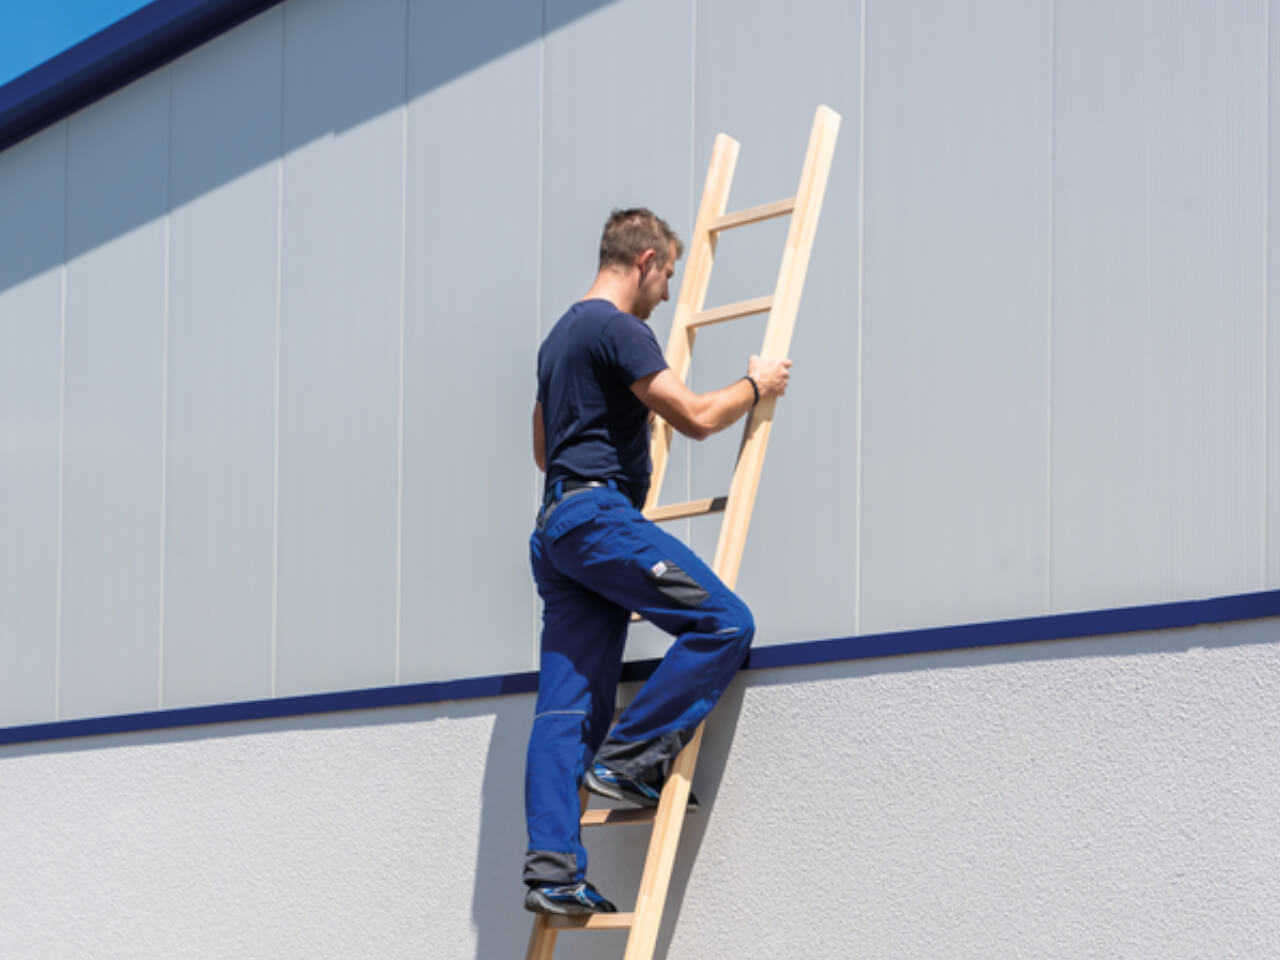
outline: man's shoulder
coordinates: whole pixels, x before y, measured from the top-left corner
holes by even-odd
[[[559,319],[548,337],[581,343],[585,345],[618,340],[630,342],[636,339],[652,339],[653,335],[647,323],[631,314],[621,310],[608,300],[587,300],[575,302]]]
[[[626,316],[611,302],[603,300],[582,300],[574,303],[560,316],[548,335],[571,336],[577,337],[599,332],[614,316]]]
[[[609,326],[620,319],[624,320],[628,319],[638,322],[633,316],[621,310],[612,302],[604,299],[592,299],[577,302],[565,316],[574,315],[585,325],[593,327],[602,328]]]
[[[602,336],[622,337],[630,340],[638,337],[642,339],[655,339],[649,324],[632,314],[622,310],[609,301],[593,301],[601,305],[598,309],[594,309],[591,314],[593,328],[599,331]]]

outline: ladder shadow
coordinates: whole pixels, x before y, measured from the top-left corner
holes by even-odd
[[[746,685],[744,676],[738,675],[708,718],[694,778],[694,789],[701,807],[685,818],[653,960],[663,960],[668,956],[701,845],[714,813],[715,801],[735,734]],[[649,826],[584,829],[584,841],[590,855],[588,878],[623,911],[633,910],[651,835]],[[603,957],[622,957],[626,949],[627,931],[564,932],[556,939],[555,960],[599,960]],[[532,923],[531,915],[523,914],[518,937],[505,937],[495,932],[486,937],[486,924],[476,912],[481,947],[476,960],[495,960],[499,957],[523,957]],[[523,832],[516,842],[514,869],[509,869],[499,894],[510,900],[514,879],[518,879],[519,855],[523,850]],[[623,683],[618,702],[628,702],[639,687],[639,683]],[[490,834],[487,772],[486,777],[486,811],[482,828],[482,848]],[[485,895],[478,882],[476,895],[478,906]],[[495,741],[504,735],[498,724],[493,732]],[[593,798],[591,806],[609,805]],[[512,850],[500,851],[510,861]],[[515,814],[519,824],[523,824],[522,813]],[[505,826],[496,822],[495,831]]]
[[[694,776],[694,790],[700,802],[700,809],[686,818],[673,870],[662,922],[654,955],[655,960],[666,960],[679,922],[686,895],[701,846],[714,814],[717,797],[734,739],[742,707],[746,685],[745,678],[739,673],[726,691],[706,722],[702,743]]]

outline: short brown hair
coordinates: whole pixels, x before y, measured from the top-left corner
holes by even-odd
[[[638,256],[650,248],[656,251],[656,263],[660,268],[666,265],[669,247],[674,246],[676,260],[682,255],[684,247],[680,239],[667,223],[646,208],[614,209],[605,224],[600,245],[599,265],[601,269],[611,266],[630,267]]]

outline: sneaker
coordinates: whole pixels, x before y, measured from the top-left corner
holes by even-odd
[[[587,881],[565,885],[543,884],[530,887],[525,895],[524,909],[535,912],[564,915],[576,915],[617,912],[614,904],[605,898]]]
[[[646,783],[615,770],[599,762],[594,762],[584,775],[584,785],[591,792],[610,799],[634,803],[640,806],[649,807],[658,805],[661,793],[661,784]],[[688,809],[694,809],[699,805],[696,798],[691,791],[688,798]]]

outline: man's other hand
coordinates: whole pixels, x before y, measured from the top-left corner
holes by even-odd
[[[784,396],[787,388],[792,364],[791,359],[767,360],[753,354],[748,361],[748,374],[756,383],[761,399]]]

